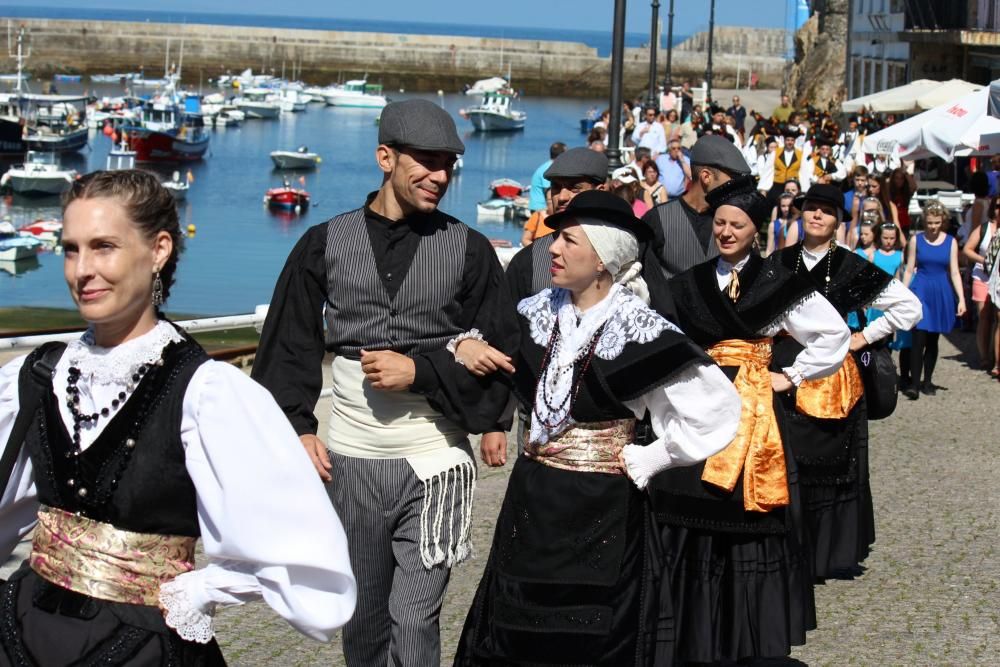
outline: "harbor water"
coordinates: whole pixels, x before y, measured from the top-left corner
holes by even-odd
[[[278,120],[246,120],[241,126],[214,129],[206,159],[191,165],[139,165],[167,179],[176,168],[184,179],[189,168],[193,179],[186,202],[178,204],[181,226],[195,225],[196,233],[188,240],[168,307],[174,313],[216,315],[252,312],[255,306],[269,302],[274,284],[288,253],[307,228],[362,204],[366,193],[377,190],[382,180],[373,155],[377,140],[376,110],[336,108],[311,103],[306,113],[283,113]],[[479,99],[463,95],[403,94],[386,91],[392,99],[424,98],[443,103],[456,121],[466,147],[463,170],[454,177],[440,208],[491,238],[519,242],[522,221],[508,223],[477,221],[475,203],[488,198],[491,180],[510,177],[527,186],[534,170],[547,159],[549,145],[556,140],[571,146],[584,144],[578,122],[590,107],[607,105],[599,100],[546,98],[527,98],[517,103],[528,115],[526,129],[513,133],[473,133],[470,123],[459,116],[458,109],[477,103]],[[47,251],[36,262],[0,263],[0,306],[73,307],[64,281],[61,256]],[[312,197],[312,206],[302,215],[276,215],[262,205],[266,189],[281,184],[284,175],[298,186],[301,178]],[[12,197],[0,202],[0,217],[9,217],[18,228],[40,218],[61,218],[59,199]],[[112,141],[96,129],[90,135],[89,148],[78,154],[63,156],[63,165],[83,172],[104,168]],[[273,150],[293,150],[302,144],[322,156],[322,164],[314,171],[276,171],[268,155]],[[0,163],[5,172],[11,161]]]

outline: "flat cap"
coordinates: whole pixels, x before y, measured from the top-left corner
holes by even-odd
[[[458,135],[454,121],[449,113],[434,103],[424,99],[412,99],[388,104],[382,111],[379,123],[378,142],[389,146],[406,146],[421,150],[463,154],[466,148]]]
[[[545,179],[550,180],[554,178],[587,178],[598,183],[603,183],[608,177],[608,160],[605,154],[597,152],[585,147],[577,147],[565,151],[556,158],[543,175]]]
[[[732,175],[743,174],[749,174],[751,171],[743,155],[731,140],[715,135],[705,135],[697,140],[690,153],[690,161],[692,165],[714,167],[722,170]]]

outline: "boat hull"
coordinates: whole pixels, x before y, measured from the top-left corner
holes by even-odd
[[[201,161],[209,146],[210,135],[203,133],[195,133],[194,139],[190,140],[173,131],[169,132],[161,132],[138,128],[126,128],[129,148],[136,152],[136,162],[168,162],[177,163]]]
[[[242,104],[237,104],[238,109],[244,112],[247,119],[277,119],[280,115],[281,109],[278,105],[270,106],[265,106]]]
[[[326,94],[324,97],[327,105],[349,108],[370,108],[379,109],[384,108],[387,104],[386,98],[381,96],[335,94]]]
[[[292,189],[279,189],[268,192],[265,197],[265,204],[271,209],[289,211],[305,211],[309,205],[309,195]]]
[[[317,161],[315,156],[303,157],[298,155],[286,154],[271,154],[271,158],[274,164],[276,169],[313,169],[317,167]]]
[[[494,113],[474,110],[469,110],[466,112],[469,120],[472,124],[475,131],[480,132],[505,132],[523,130],[525,126],[525,118],[519,118],[506,116]]]
[[[15,193],[22,195],[37,196],[58,195],[68,191],[72,184],[71,180],[61,177],[18,176],[10,175],[8,182]]]
[[[27,137],[23,136],[24,129],[20,123],[6,119],[0,119],[0,155],[22,155],[29,150],[53,153],[77,152],[88,145],[88,128],[84,125],[77,129],[66,133],[49,135],[36,133],[31,133]]]

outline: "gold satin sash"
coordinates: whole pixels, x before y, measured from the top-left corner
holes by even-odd
[[[845,419],[863,394],[864,386],[853,353],[848,353],[841,367],[832,375],[816,380],[803,380],[796,391],[796,407],[801,413],[814,417],[828,419]]]
[[[158,606],[160,584],[193,569],[196,538],[127,532],[113,526],[55,508],[43,508],[39,512],[29,561],[32,569],[41,577],[54,584],[98,599],[125,603]]]
[[[748,511],[766,512],[789,504],[786,463],[780,434],[773,406],[773,392],[769,367],[771,359],[771,338],[753,340],[724,340],[710,347],[707,352],[721,366],[738,366],[739,370],[734,380],[735,387],[740,395],[742,403],[740,422],[737,434],[725,449],[706,460],[702,480],[731,493],[742,472],[744,509]]]
[[[580,423],[560,434],[543,445],[531,442],[526,443],[524,452],[526,456],[544,465],[567,470],[587,472],[596,472],[620,475],[624,473],[618,458],[623,447],[634,440],[635,419],[624,419],[599,422]]]

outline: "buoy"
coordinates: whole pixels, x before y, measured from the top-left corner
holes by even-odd
[[[301,207],[300,205],[296,205],[294,209],[294,211],[296,214],[300,214],[301,212]]]
[[[444,91],[442,89],[438,89],[437,94],[439,97],[444,95]]]
[[[119,141],[119,136],[117,132],[112,132],[110,136],[111,140],[113,144],[117,144]]]
[[[316,163],[318,164],[322,163],[322,159],[321,157],[317,157],[316,159]]]
[[[102,133],[106,136],[111,136],[113,132],[113,128],[112,128],[111,124],[106,122],[103,126],[102,131]]]
[[[196,232],[196,226],[193,224],[188,224],[187,227],[187,232],[189,236],[193,236]]]

